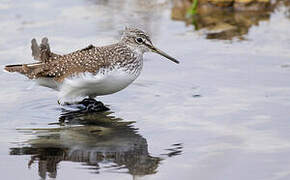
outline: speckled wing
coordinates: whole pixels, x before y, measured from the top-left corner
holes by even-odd
[[[31,41],[31,45],[32,55],[35,60],[46,63],[53,60],[57,59],[62,56],[51,52],[50,50],[50,46],[46,37],[43,37],[40,45],[38,45],[36,39],[32,39]]]
[[[43,73],[45,70],[45,64],[49,63],[51,61],[59,59],[61,56],[50,51],[50,47],[48,41],[47,37],[43,38],[41,43],[42,44],[38,45],[36,40],[32,38],[31,45],[32,55],[34,59],[39,62],[27,64],[23,64],[9,65],[5,66],[5,70],[9,72],[17,72],[26,75],[28,78],[33,79],[39,77],[39,74]]]
[[[46,77],[50,77],[55,79],[56,81],[61,82],[67,77],[75,74],[87,72],[89,73],[96,74],[101,68],[110,70],[109,69],[115,66],[125,66],[125,63],[131,63],[127,59],[135,60],[136,58],[132,54],[127,47],[119,44],[114,44],[112,45],[99,47],[95,47],[91,45],[85,48],[66,55],[61,56],[56,60],[51,60],[47,63],[44,64],[44,71],[39,76]]]

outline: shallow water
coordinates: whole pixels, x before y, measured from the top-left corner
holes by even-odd
[[[31,62],[30,41],[33,37],[39,39],[45,35],[49,38],[52,50],[58,53],[66,53],[85,47],[90,44],[102,45],[117,41],[119,37],[118,31],[126,25],[138,24],[151,33],[154,44],[181,61],[179,66],[155,54],[146,54],[143,72],[136,82],[119,93],[98,98],[112,109],[108,112],[88,114],[84,113],[69,113],[57,104],[57,93],[51,90],[43,87],[35,86],[23,76],[0,72],[0,157],[1,179],[39,179],[43,178],[70,179],[236,179],[289,179],[290,149],[290,127],[289,123],[290,93],[289,77],[290,73],[290,28],[289,9],[283,5],[278,6],[265,18],[248,27],[246,33],[238,34],[231,34],[230,38],[208,38],[208,32],[203,29],[195,30],[194,26],[180,21],[172,20],[171,3],[158,0],[149,2],[129,0],[73,1],[7,1],[0,2],[0,45],[1,65],[25,62]]]

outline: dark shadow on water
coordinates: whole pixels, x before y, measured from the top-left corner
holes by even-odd
[[[83,167],[96,174],[108,172],[118,172],[122,173],[126,172],[133,176],[143,176],[156,173],[159,165],[163,158],[180,155],[182,151],[182,144],[173,144],[171,148],[167,149],[168,153],[163,154],[158,157],[151,156],[148,150],[147,140],[139,134],[134,126],[134,122],[126,122],[119,118],[112,116],[112,112],[89,112],[71,111],[63,109],[58,122],[53,124],[58,124],[56,128],[49,128],[19,129],[20,132],[27,134],[34,134],[33,138],[21,143],[20,147],[10,148],[10,155],[32,155],[28,163],[29,168],[34,163],[38,163],[38,174],[42,179],[46,179],[46,177],[55,178],[61,169],[58,165],[61,161],[80,162]]]

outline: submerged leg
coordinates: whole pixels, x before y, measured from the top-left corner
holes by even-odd
[[[97,101],[91,97],[83,99],[83,100],[77,104],[80,104],[84,106],[84,109],[82,110],[89,112],[97,112],[106,111],[110,109],[106,107],[101,101]]]
[[[59,100],[57,101],[59,105],[70,106],[68,107],[79,109],[76,111],[80,112],[84,112],[82,113],[89,112],[100,112],[109,110],[109,108],[104,105],[101,101],[96,101],[95,99],[91,98],[86,98],[79,102],[75,102],[73,103],[65,102],[61,103]]]

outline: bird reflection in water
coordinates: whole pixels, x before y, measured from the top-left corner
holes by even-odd
[[[25,129],[19,130],[26,133],[31,131],[36,137],[27,141],[19,147],[10,149],[10,155],[31,155],[31,159],[28,163],[29,168],[33,163],[38,163],[38,172],[40,177],[44,179],[48,176],[53,179],[57,176],[58,164],[62,161],[81,162],[84,166],[97,174],[105,170],[116,172],[127,172],[133,176],[142,176],[156,173],[160,161],[165,157],[169,157],[181,154],[182,144],[174,144],[172,148],[168,149],[169,153],[160,155],[162,157],[154,157],[149,154],[147,142],[145,138],[138,134],[137,130],[133,125],[134,122],[126,122],[119,118],[112,116],[112,112],[83,112],[82,110],[74,111],[63,110],[59,119],[58,128],[30,129]]]

